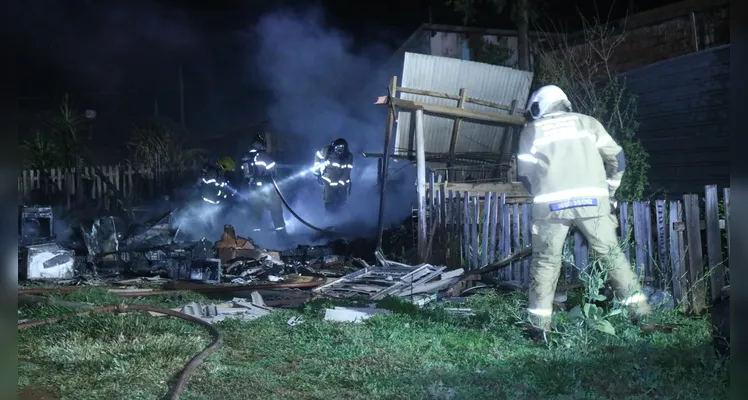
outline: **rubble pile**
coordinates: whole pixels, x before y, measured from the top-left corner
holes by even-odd
[[[458,281],[463,273],[464,269],[458,269],[447,271],[447,267],[443,266],[436,267],[429,264],[423,264],[412,266],[385,259],[381,253],[377,252],[378,266],[370,266],[361,260],[357,260],[364,268],[314,289],[315,293],[335,298],[365,297],[372,300],[380,300],[388,296],[405,297],[417,303],[422,303],[432,298],[434,294],[448,289]]]
[[[252,239],[238,236],[233,226],[227,224],[221,237],[216,243],[204,238],[197,241],[179,240],[179,229],[173,230],[173,211],[147,226],[129,226],[120,218],[112,216],[99,217],[75,228],[78,239],[63,243],[57,241],[54,234],[54,221],[51,206],[27,206],[22,209],[22,220],[19,239],[19,273],[21,280],[82,284],[117,284],[129,287],[156,283],[153,279],[164,280],[189,281],[210,284],[250,285],[262,282],[277,283],[304,281],[300,276],[340,277],[356,269],[346,263],[345,258],[332,254],[330,247],[299,246],[295,249],[282,252],[259,248]]]
[[[405,298],[419,305],[426,304],[455,285],[463,275],[463,269],[449,270],[445,266],[422,264],[413,266],[386,259],[379,251],[375,253],[377,263],[374,267],[359,259],[350,259],[333,253],[331,246],[303,246],[280,252],[258,247],[251,238],[239,236],[233,226],[226,225],[221,237],[215,242],[205,238],[195,241],[179,240],[179,229],[173,230],[172,212],[146,226],[129,226],[120,218],[112,216],[100,217],[77,227],[79,241],[56,242],[53,232],[54,219],[50,207],[24,207],[19,250],[21,278],[31,281],[78,285],[104,285],[112,292],[122,296],[135,297],[175,290],[239,292],[262,288],[270,291],[284,287],[288,290],[295,288],[315,288],[305,296],[280,291],[269,295],[272,304],[296,303],[307,301],[315,296],[338,298],[362,298],[375,301],[390,296]],[[188,304],[180,311],[200,318],[221,319],[223,314],[263,315],[271,310],[264,303],[235,300],[229,304],[215,306]],[[348,317],[331,310],[330,318],[344,320]]]

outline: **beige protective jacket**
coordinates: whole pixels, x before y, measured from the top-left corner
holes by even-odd
[[[527,124],[521,132],[518,156],[518,175],[534,198],[533,219],[557,218],[564,219],[586,218],[608,215],[611,211],[611,200],[619,186],[625,169],[625,161],[622,149],[613,139],[598,120],[589,116],[568,112],[559,112],[545,115],[541,118]]]

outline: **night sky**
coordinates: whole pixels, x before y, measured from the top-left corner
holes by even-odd
[[[154,103],[158,102],[159,113],[178,121],[178,64],[183,64],[187,121],[190,129],[224,131],[263,119],[263,93],[267,94],[267,83],[257,71],[257,33],[254,29],[264,14],[280,11],[309,9],[315,3],[303,0],[222,2],[162,0],[158,1],[60,1],[30,0],[16,5],[14,21],[3,28],[20,50],[19,108],[25,120],[33,119],[35,113],[55,106],[64,92],[83,108],[93,108],[118,123],[154,115]],[[346,36],[348,51],[366,53],[371,65],[384,61],[422,22],[461,25],[463,21],[441,0],[386,0],[363,2],[326,0],[316,3],[325,14],[324,29],[336,29]],[[578,9],[589,15],[595,14],[594,3],[603,15],[614,4],[612,19],[624,16],[629,3],[625,1],[560,1],[545,0],[537,14],[551,16],[573,31],[579,27]],[[487,13],[470,25],[495,28],[515,29],[506,11],[503,16],[495,17]],[[652,8],[668,1],[646,1],[646,8]],[[19,135],[21,139],[27,134],[21,125]],[[282,42],[284,38],[275,33],[275,40]]]

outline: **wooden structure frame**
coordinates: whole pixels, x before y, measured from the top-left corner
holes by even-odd
[[[423,123],[423,113],[444,117],[453,118],[455,122],[450,143],[450,153],[449,166],[454,162],[456,145],[462,120],[469,120],[482,123],[515,127],[511,135],[507,134],[502,144],[502,153],[508,144],[509,136],[516,136],[519,132],[519,128],[525,124],[524,116],[502,114],[493,112],[464,109],[465,103],[473,103],[508,111],[512,113],[516,111],[516,100],[509,106],[468,97],[465,89],[460,89],[460,95],[454,95],[423,90],[406,88],[397,86],[397,77],[393,76],[388,89],[388,95],[379,97],[375,103],[379,105],[387,105],[390,111],[388,113],[381,167],[381,176],[378,236],[378,248],[380,248],[383,231],[384,206],[386,199],[386,183],[388,172],[388,165],[395,113],[399,111],[409,111],[414,114],[415,120],[416,154],[418,178],[418,253],[421,261],[425,260],[427,243],[426,220],[426,162]],[[397,98],[397,92],[458,100],[458,107],[431,104]]]

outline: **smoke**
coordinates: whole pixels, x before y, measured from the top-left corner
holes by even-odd
[[[376,97],[383,94],[389,78],[380,74],[380,68],[396,50],[381,44],[373,44],[355,51],[353,38],[327,25],[322,9],[313,7],[301,11],[285,9],[263,15],[252,31],[257,46],[253,55],[255,69],[271,94],[267,110],[273,129],[281,134],[286,144],[284,153],[294,159],[299,169],[311,167],[315,152],[339,137],[346,138],[354,155],[354,168],[352,174],[352,190],[346,209],[332,218],[325,216],[322,200],[322,188],[310,174],[300,181],[281,186],[295,211],[310,222],[321,227],[334,226],[345,232],[344,226],[356,224],[350,235],[363,235],[375,228],[378,220],[379,194],[377,183],[377,160],[360,157],[362,151],[382,153],[387,108],[373,105]],[[388,186],[387,223],[400,223],[411,211],[411,206],[415,199],[415,176],[412,168],[399,175],[402,179]],[[288,233],[313,233],[310,229],[287,214]]]

